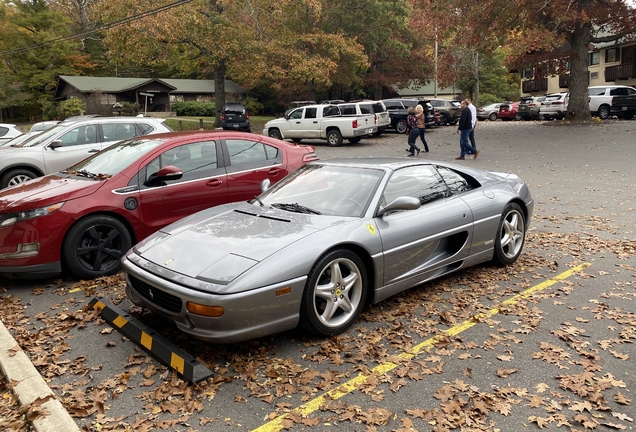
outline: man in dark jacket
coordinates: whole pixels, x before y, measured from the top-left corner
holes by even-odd
[[[479,154],[479,150],[469,144],[469,136],[472,129],[472,115],[470,109],[467,109],[467,105],[466,101],[461,101],[462,113],[460,118],[457,132],[460,133],[460,150],[461,152],[459,157],[455,158],[457,160],[464,160],[466,154],[473,154],[475,159],[476,159]]]

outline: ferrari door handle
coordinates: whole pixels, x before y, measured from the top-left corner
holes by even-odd
[[[268,172],[269,175],[274,176],[278,175],[281,171],[281,169],[277,168],[271,168]]]
[[[99,149],[92,149],[87,152],[89,153],[96,153],[100,151]]]

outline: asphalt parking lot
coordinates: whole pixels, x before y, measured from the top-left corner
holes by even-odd
[[[563,125],[558,122],[485,122],[478,122],[476,136],[480,157],[457,162],[485,169],[517,173],[529,184],[535,200],[535,210],[522,258],[509,268],[478,266],[423,285],[367,309],[352,330],[331,339],[311,339],[294,331],[235,345],[212,345],[190,340],[150,314],[126,301],[121,276],[80,281],[58,277],[34,281],[0,278],[3,322],[81,430],[261,431],[294,430],[405,431],[635,430],[636,413],[634,363],[636,356],[636,171],[633,167],[636,121],[607,121],[586,126]],[[103,321],[87,304],[100,296],[142,320],[212,370],[213,376],[195,385],[185,382]],[[320,158],[406,155],[406,136],[390,133],[333,149],[318,141],[313,143]],[[426,135],[431,151],[418,157],[451,162],[459,153],[459,134],[450,126],[428,130]],[[19,415],[45,414],[34,405],[20,411],[5,384],[0,409],[0,430],[30,430]]]

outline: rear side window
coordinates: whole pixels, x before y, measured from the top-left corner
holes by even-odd
[[[375,113],[380,113],[385,112],[385,108],[384,108],[383,104],[378,102],[379,103],[375,103],[372,105],[374,112]]]
[[[102,129],[104,137],[104,141],[120,141],[126,139],[132,138],[136,136],[136,130],[134,124],[128,123],[106,123],[102,125]]]
[[[317,110],[317,108],[306,108],[305,113],[305,118],[308,119],[312,119],[316,118]]]
[[[142,135],[146,135],[150,133],[154,130],[154,127],[146,123],[139,123],[138,126],[141,131]]]
[[[402,101],[404,106],[407,107],[415,107],[418,103],[418,101],[414,100],[406,100]]]
[[[601,96],[605,95],[606,89],[605,87],[600,87],[602,88],[589,88],[588,91],[588,95],[591,96]]]
[[[233,166],[251,163],[264,162],[282,162],[282,156],[278,148],[259,142],[248,140],[226,140],[226,143],[230,156],[231,165]]]
[[[610,95],[613,96],[627,95],[627,88],[615,88],[610,90]]]
[[[323,117],[336,116],[340,115],[340,109],[336,106],[328,106],[324,108],[323,113]]]
[[[6,135],[8,133],[9,129],[5,127],[0,127],[0,137]]]
[[[387,109],[400,109],[404,108],[404,107],[401,102],[397,101],[384,101],[384,104]]]
[[[349,115],[356,114],[355,104],[348,104],[346,105],[339,105],[342,115]]]
[[[373,106],[370,104],[359,104],[359,106],[361,114],[374,114]]]

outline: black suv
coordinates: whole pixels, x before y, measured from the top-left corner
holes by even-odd
[[[251,132],[249,115],[246,109],[242,104],[236,103],[229,103],[224,106],[221,116],[221,125],[224,130],[240,130],[248,132]]]
[[[435,121],[434,108],[428,100],[420,100],[412,98],[394,98],[392,99],[383,99],[382,101],[390,115],[391,121],[390,127],[394,128],[399,133],[405,133],[407,129],[407,124],[406,120],[408,115],[408,108],[422,105],[424,110],[425,120],[425,125],[428,127],[435,126]]]

